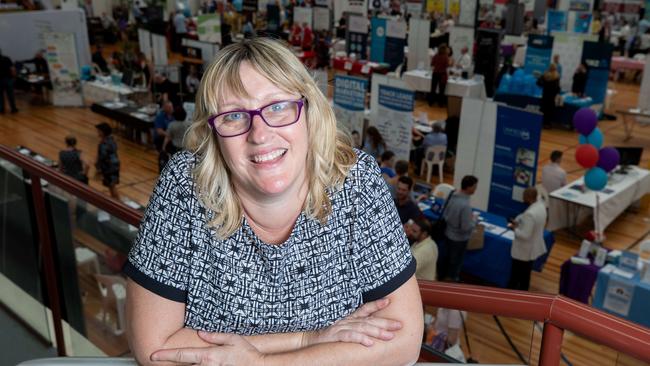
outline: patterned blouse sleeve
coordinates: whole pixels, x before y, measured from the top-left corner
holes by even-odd
[[[376,161],[366,154],[361,153],[359,157],[360,170],[359,191],[355,229],[355,241],[357,245],[357,262],[364,303],[385,297],[401,286],[415,273],[416,263],[413,257],[393,200]]]
[[[130,252],[124,270],[125,274],[140,285],[161,296],[174,301],[185,302],[187,295],[187,288],[191,259],[191,244],[190,225],[191,215],[188,203],[190,196],[189,184],[181,184],[189,182],[189,173],[181,172],[186,165],[181,159],[184,154],[178,154],[168,162],[158,181],[144,215],[134,244]]]

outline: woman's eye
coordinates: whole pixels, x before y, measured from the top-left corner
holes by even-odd
[[[235,112],[237,113],[231,113],[224,116],[224,121],[227,122],[235,122],[243,120],[245,118],[245,114],[240,112]]]
[[[283,110],[287,107],[287,103],[285,102],[281,102],[283,103],[277,103],[270,106],[271,111],[276,112],[282,111]]]

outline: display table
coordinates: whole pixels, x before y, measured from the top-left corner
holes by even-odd
[[[575,264],[569,259],[564,262],[561,267],[559,293],[572,299],[588,304],[591,293],[597,278],[598,273],[601,268],[593,263],[593,259],[590,255],[590,264]]]
[[[512,241],[515,234],[507,228],[507,218],[479,210],[473,210],[479,213],[480,217],[485,225],[484,248],[466,252],[463,264],[462,271],[503,288],[507,287],[510,277],[512,261],[511,252]],[[544,239],[547,249],[547,253],[535,261],[533,269],[539,273],[542,269],[555,242],[553,233],[545,230]],[[433,222],[437,221],[439,217],[439,211],[442,204],[441,199],[433,203],[434,210],[428,205],[432,202],[421,203],[424,215]],[[446,243],[437,243],[440,253],[446,252]]]
[[[96,103],[91,106],[91,110],[94,112],[109,118],[124,126],[128,137],[135,141],[141,141],[141,134],[143,133],[149,136],[149,131],[153,128],[154,114],[144,108],[130,105],[126,103],[102,102],[104,103]]]
[[[650,171],[636,167],[631,167],[627,174],[612,174],[605,189],[598,193],[600,201],[598,215],[593,218],[599,220],[600,230],[604,230],[610,224],[633,203],[637,201],[646,194],[650,192]],[[550,193],[548,222],[547,229],[552,231],[569,227],[574,227],[589,216],[593,215],[596,204],[595,192],[591,191],[582,192],[580,188],[584,184],[583,177],[561,188]]]
[[[84,100],[87,104],[97,103],[107,101],[112,101],[124,99],[133,93],[133,89],[125,85],[115,85],[111,83],[107,83],[96,80],[96,81],[83,82],[82,87],[82,92]]]
[[[373,73],[387,74],[388,70],[388,65],[364,60],[353,60],[347,57],[335,57],[333,60],[333,68],[337,70],[344,71],[348,72],[351,75],[365,75],[369,76]]]
[[[596,289],[592,305],[597,308],[650,328],[650,311],[648,311],[648,304],[650,304],[650,284],[641,282],[639,273],[637,273],[631,278],[626,278],[617,274],[612,265],[606,265],[598,274],[596,285]],[[612,290],[619,294],[619,301],[607,301],[606,297],[617,299],[608,294],[608,288],[612,285]],[[629,309],[625,309],[625,301],[620,301],[621,298],[627,298],[630,294]]]
[[[620,56],[616,57],[612,57],[610,66],[610,70],[614,73],[614,81],[618,80],[620,72],[624,70],[636,70],[643,71],[645,64],[645,60],[638,60],[631,58],[623,57]]]
[[[622,114],[625,131],[625,141],[631,140],[633,130],[636,122],[638,122],[643,125],[648,125],[648,123],[639,121],[638,119],[650,121],[650,110],[642,110],[638,108],[631,108],[624,110],[617,110],[617,113]]]
[[[486,99],[486,94],[484,84],[482,81],[478,81],[474,79],[466,79],[451,77],[447,80],[446,95],[451,96],[476,98],[481,99]],[[402,74],[402,80],[414,90],[424,92],[430,92],[431,86],[431,72],[424,70],[410,70]]]

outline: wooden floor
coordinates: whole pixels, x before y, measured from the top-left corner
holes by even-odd
[[[36,106],[30,104],[30,95],[18,94],[19,114],[0,114],[0,143],[10,146],[24,145],[51,159],[57,159],[58,151],[64,147],[64,137],[69,134],[75,135],[84,157],[92,166],[95,159],[98,139],[94,125],[107,120],[85,108],[57,108],[50,106]],[[122,195],[145,206],[157,178],[157,156],[154,150],[118,136],[119,155],[122,163],[119,189]],[[491,316],[470,314],[467,324],[473,356],[483,363],[511,363],[522,364],[501,334]],[[642,363],[570,334],[565,334],[563,352],[572,365],[636,365]],[[605,246],[614,249],[635,249],[635,245],[650,232],[650,220],[647,210],[627,211],[607,228]],[[556,235],[556,242],[542,273],[533,273],[531,291],[557,294],[561,263],[578,251],[579,243],[576,238],[560,230]],[[124,338],[111,336],[99,320],[94,318],[100,308],[95,284],[86,278],[80,286],[88,293],[85,305],[90,339],[111,355],[120,355],[128,351]],[[577,133],[559,128],[543,131],[540,156],[540,167],[546,163],[551,150],[561,150],[565,152],[564,166],[572,180],[584,173],[574,161],[573,157],[578,141]],[[525,359],[534,364],[539,356],[541,333],[531,322],[511,319],[501,319],[504,327]],[[641,146],[646,148],[642,165],[647,167],[650,160],[650,129],[637,127],[633,138],[627,142],[623,141],[624,131],[621,119],[614,121],[602,121],[600,127],[606,136],[604,144],[619,146]],[[639,85],[627,83],[610,83],[610,87],[618,91],[612,98],[610,113],[621,108],[636,106]],[[416,115],[425,110],[431,119],[444,119],[447,112],[438,108],[430,108],[421,100],[416,105]],[[107,194],[99,178],[95,177],[91,168],[91,187]],[[444,178],[450,183],[452,177],[448,175]]]

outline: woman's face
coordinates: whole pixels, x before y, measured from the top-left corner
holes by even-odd
[[[255,197],[261,197],[279,195],[286,192],[291,188],[299,188],[305,181],[305,171],[308,143],[308,134],[305,115],[306,111],[304,106],[298,121],[292,125],[276,128],[268,126],[259,116],[254,116],[250,131],[242,135],[226,138],[218,136],[221,152],[232,174],[231,178],[238,192]],[[218,110],[223,112],[238,109],[256,109],[276,101],[300,99],[300,94],[283,91],[256,71],[249,63],[245,62],[240,66],[240,78],[250,98],[226,95]]]

